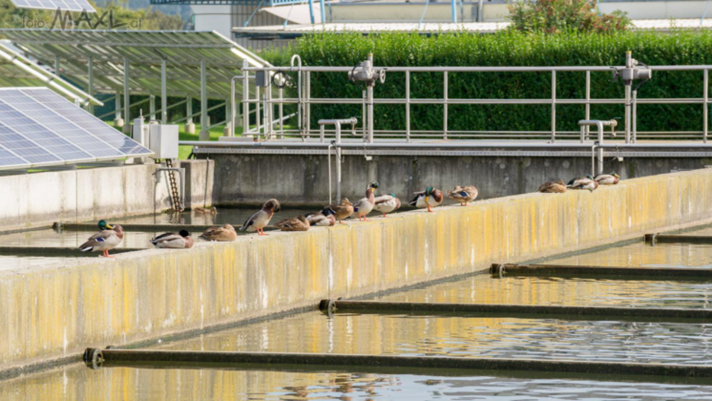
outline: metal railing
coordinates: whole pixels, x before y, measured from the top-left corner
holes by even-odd
[[[591,105],[614,104],[626,105],[630,111],[625,113],[625,143],[635,143],[638,138],[651,139],[676,139],[699,140],[706,143],[708,139],[709,94],[709,71],[712,65],[668,66],[650,66],[651,71],[700,71],[704,74],[699,98],[638,98],[634,93],[630,96],[630,84],[626,89],[627,98],[591,98],[591,72],[610,72],[627,67],[595,66],[527,67],[374,67],[374,69],[385,69],[389,73],[396,72],[405,74],[405,92],[403,98],[367,98],[365,88],[363,98],[319,98],[311,96],[311,86],[319,82],[312,82],[312,73],[328,73],[347,74],[353,71],[355,67],[297,66],[289,67],[244,67],[245,72],[262,72],[270,77],[278,71],[297,74],[296,85],[299,98],[285,98],[281,96],[274,98],[269,90],[257,91],[258,95],[255,99],[243,97],[243,107],[246,111],[255,106],[269,116],[274,115],[274,107],[279,107],[280,115],[285,104],[298,104],[298,128],[288,128],[281,126],[279,130],[280,137],[299,137],[306,139],[320,136],[320,128],[311,125],[311,106],[319,104],[350,104],[362,106],[361,134],[364,141],[370,143],[381,138],[411,141],[419,138],[460,139],[542,139],[552,143],[562,139],[576,140],[579,136],[579,131],[568,131],[557,129],[557,105],[583,105],[585,109],[585,120],[595,118],[607,120],[615,116],[591,116]],[[484,73],[530,73],[534,72],[551,74],[551,95],[545,98],[525,99],[453,98],[448,96],[448,73]],[[497,130],[455,130],[448,127],[448,105],[550,105],[550,130],[511,131]],[[703,119],[700,131],[637,131],[637,104],[699,104],[703,109]],[[374,105],[403,105],[405,109],[405,129],[372,129],[369,133],[364,122],[373,117],[367,113],[369,106]],[[412,98],[411,93],[411,75],[417,73],[434,73],[443,74],[443,98]],[[413,127],[411,113],[411,105],[440,105],[443,110],[443,125],[441,130],[420,130]],[[557,98],[557,74],[561,72],[585,72],[585,96],[581,98]],[[250,133],[272,138],[276,131],[274,122],[282,119],[265,119],[257,130],[253,129]],[[243,94],[249,93],[249,80],[243,79]],[[327,130],[326,135],[332,138],[335,134],[335,130]],[[334,118],[343,118],[351,116],[330,116]],[[368,96],[374,96],[372,89]]]

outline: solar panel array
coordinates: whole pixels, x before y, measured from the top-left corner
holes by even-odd
[[[49,89],[45,88],[1,88],[0,93],[0,169],[17,168],[25,168],[86,162],[121,159],[128,157],[151,155],[151,151]]]
[[[87,0],[11,0],[14,5],[19,8],[46,9],[53,10],[72,11],[79,12],[83,11],[92,12],[96,12],[95,10]]]

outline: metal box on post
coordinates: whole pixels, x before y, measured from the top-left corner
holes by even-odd
[[[156,154],[152,157],[155,159],[177,159],[179,154],[179,129],[178,125],[164,125],[152,124],[154,125],[149,125],[150,131],[149,149]]]

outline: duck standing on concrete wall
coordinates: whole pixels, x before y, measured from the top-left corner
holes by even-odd
[[[335,212],[335,217],[337,221],[341,224],[343,224],[342,220],[350,217],[354,212],[354,208],[352,203],[347,198],[343,198],[341,204],[333,204],[326,207],[329,208]]]
[[[245,222],[239,229],[240,231],[255,232],[255,231],[260,235],[266,235],[263,230],[264,227],[268,225],[275,212],[279,212],[281,208],[279,201],[275,199],[270,199],[264,203],[262,209],[254,214],[249,218]]]
[[[545,193],[562,193],[566,192],[567,188],[561,179],[554,182],[550,181],[544,183],[539,187],[538,192]]]
[[[427,208],[428,212],[432,212],[431,206],[432,208],[441,204],[444,198],[441,191],[432,187],[426,187],[428,188],[424,191],[414,193],[416,195],[410,203],[409,201],[409,205],[414,206],[418,208]]]
[[[233,226],[229,224],[225,224],[220,227],[211,227],[204,231],[199,237],[200,238],[209,241],[227,242],[237,240],[237,235],[235,230]]]
[[[108,251],[118,246],[123,241],[123,228],[119,225],[110,225],[104,220],[100,220],[98,225],[100,232],[91,237],[78,248],[83,252],[101,251],[103,253],[99,256],[110,258]]]
[[[401,207],[401,202],[394,193],[390,193],[392,194],[383,195],[375,198],[374,210],[382,213],[383,217],[387,217],[386,214],[395,211]]]
[[[300,215],[299,217],[293,218],[285,219],[277,223],[276,226],[282,231],[306,231],[310,228],[310,224],[305,217]]]
[[[467,206],[468,202],[472,202],[476,199],[478,195],[478,189],[474,186],[468,186],[462,187],[457,185],[453,190],[448,192],[448,197],[453,200],[460,203],[461,206]]]
[[[613,172],[609,174],[601,174],[597,175],[594,179],[599,185],[614,185],[618,184],[619,180],[619,175],[614,172]]]
[[[598,182],[596,182],[590,174],[585,177],[581,177],[572,179],[567,185],[567,188],[572,189],[586,189],[592,192],[594,190],[598,188]]]
[[[370,213],[373,209],[375,204],[375,200],[374,193],[379,186],[378,182],[371,182],[368,186],[366,190],[365,197],[356,202],[353,206],[354,212],[357,216],[360,221],[368,221],[366,215]]]
[[[158,248],[181,249],[186,249],[192,247],[194,243],[193,239],[188,231],[183,229],[184,230],[180,230],[178,234],[172,232],[168,232],[151,239],[151,243]]]
[[[334,226],[336,222],[335,214],[334,210],[329,207],[325,207],[321,212],[317,213],[310,213],[305,216],[311,227],[312,226]]]

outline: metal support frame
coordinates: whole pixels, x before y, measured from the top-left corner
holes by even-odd
[[[87,62],[88,77],[87,88],[87,92],[90,96],[94,97],[94,86],[93,63],[93,57],[89,56]],[[94,113],[94,105],[89,101],[87,111],[93,115]]]
[[[113,113],[115,114],[115,121],[114,119],[115,125],[121,118],[121,110],[122,112],[123,108],[121,105],[121,95],[117,92],[115,96],[115,109]],[[99,116],[100,119],[105,116]],[[107,113],[108,116],[112,113]]]
[[[121,96],[118,96],[115,98],[116,102],[116,110],[114,110],[96,117],[102,119],[110,115],[115,114],[117,118],[121,118],[121,114],[124,110],[126,106],[121,106]],[[141,105],[149,101],[149,97],[147,97],[130,104],[129,103],[129,108],[136,106]]]
[[[313,7],[313,0],[308,0],[309,9],[310,19],[312,25],[315,24],[314,12]]]
[[[598,129],[598,136],[597,141],[592,145],[592,150],[596,151],[597,167],[592,172],[593,177],[597,174],[602,174],[603,172],[604,159],[603,154],[604,130],[604,126],[610,126],[614,128],[617,126],[617,121],[613,119],[608,121],[600,120],[580,120],[579,124],[581,128],[581,143],[584,143],[585,131],[585,126],[590,126],[595,125]]]
[[[167,65],[167,61],[165,59],[161,61],[161,121],[164,125],[168,123],[168,112],[167,114],[168,109],[167,88],[167,74],[166,69]]]
[[[406,95],[406,142],[410,142],[411,140],[410,136],[411,132],[411,118],[410,95],[410,71],[405,71],[405,77],[406,83],[405,81]]]
[[[448,132],[448,73],[446,70],[443,74],[443,97],[444,101],[443,110],[443,139],[447,140]],[[372,143],[372,137],[369,137],[369,138]]]
[[[456,4],[456,0],[450,0],[451,2],[451,18],[453,23],[457,23],[457,15]]]
[[[186,117],[184,118],[186,122],[186,125],[193,124],[193,119],[191,118],[197,114],[193,114],[192,107],[192,97],[188,96],[186,100]],[[182,119],[178,121],[182,121],[184,119]]]
[[[149,121],[155,121],[156,119],[156,103],[155,101],[156,99],[154,95],[149,95]]]
[[[325,15],[325,9],[324,0],[319,0],[320,2],[321,19],[321,23],[324,24],[326,20]]]
[[[318,123],[320,125],[321,137],[322,143],[324,138],[324,125],[335,125],[335,133],[336,137],[334,142],[329,145],[329,152],[331,146],[336,146],[336,198],[337,202],[340,202],[341,196],[341,141],[341,124],[351,124],[352,134],[355,133],[355,126],[358,122],[357,119],[353,117],[349,119],[329,119],[319,120]],[[329,180],[329,191],[330,197],[329,202],[331,205],[331,180]],[[330,170],[330,158],[329,160],[329,172]]]
[[[709,69],[705,69],[703,73],[703,142],[707,143],[708,138],[709,116]]]
[[[123,79],[124,101],[124,106],[123,110],[124,114],[124,121],[123,132],[128,134],[130,131],[131,122],[130,124],[130,93],[129,78],[130,80],[129,63],[130,65],[128,58],[124,58],[124,64],[123,71],[124,75]]]
[[[550,73],[552,74],[551,79],[551,143],[555,143],[556,139],[556,72],[555,70]]]
[[[199,139],[206,141],[210,139],[208,116],[208,112],[207,83],[207,68],[205,59],[200,60],[200,72],[201,100],[201,129],[199,135]]]

